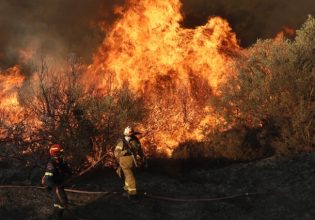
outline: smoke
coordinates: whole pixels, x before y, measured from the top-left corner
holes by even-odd
[[[106,33],[100,30],[98,23],[102,21],[109,25],[117,18],[113,12],[113,7],[122,4],[126,1],[124,0],[24,0],[0,0],[0,71],[16,64],[23,64],[28,67],[29,58],[36,54],[45,56],[49,55],[57,57],[63,57],[70,53],[74,53],[83,58],[85,62],[89,62],[93,54],[103,39]],[[248,46],[255,42],[258,38],[270,38],[280,31],[283,25],[298,29],[306,19],[307,14],[315,14],[315,0],[300,0],[297,4],[297,0],[241,0],[237,1],[233,0],[182,0],[185,19],[182,24],[186,27],[194,27],[206,23],[209,16],[219,15],[225,18],[230,22],[233,29],[237,34],[238,38],[243,46]]]
[[[27,66],[28,59],[34,55],[61,57],[70,53],[74,53],[87,60],[92,57],[91,56],[104,37],[105,33],[100,30],[98,22],[102,21],[109,24],[115,20],[115,16],[112,12],[113,7],[118,4],[122,4],[124,0],[113,0],[111,1],[99,0],[24,0],[0,0],[0,70],[10,67],[16,64],[24,64]]]
[[[267,38],[272,38],[281,30],[284,25],[298,30],[306,20],[308,14],[315,15],[315,0],[302,0],[298,1],[294,0],[237,0],[183,0],[183,10],[185,14],[185,19],[182,24],[187,27],[192,27],[204,24],[208,19],[209,16],[217,15],[227,19],[231,25],[234,32],[236,32],[238,38],[242,46],[249,46],[254,43],[255,43],[258,38],[266,39]]]

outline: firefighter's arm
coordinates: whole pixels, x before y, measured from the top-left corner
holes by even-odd
[[[138,153],[141,159],[144,160],[145,158],[145,156],[143,150],[141,146],[141,144],[139,144],[139,148],[137,149],[139,149]]]
[[[121,158],[120,157],[125,155],[127,152],[127,150],[123,150],[123,141],[119,141],[115,148],[114,152],[114,156],[117,158]]]
[[[141,143],[140,142],[136,143],[138,144],[138,154],[140,157],[142,161],[142,165],[145,167],[148,167],[148,165],[146,157],[141,146]]]
[[[45,173],[42,179],[42,184],[46,187],[47,187],[48,190],[54,187],[55,185],[55,183],[53,181],[53,177],[55,169],[55,168],[52,163],[48,163],[46,169]]]
[[[135,137],[134,141],[135,149],[137,149],[137,152],[138,156],[142,159],[140,160],[145,160],[145,156],[143,152],[143,150],[141,144],[141,143],[137,137]]]

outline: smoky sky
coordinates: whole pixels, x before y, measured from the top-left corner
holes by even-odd
[[[234,32],[236,32],[238,38],[242,46],[246,47],[256,42],[259,38],[261,39],[272,38],[285,26],[295,29],[299,29],[306,20],[309,14],[315,17],[315,0],[183,0],[183,10],[185,15],[185,19],[182,24],[187,27],[192,27],[204,24],[208,20],[209,16],[220,16],[228,20]]]
[[[115,17],[112,11],[113,7],[118,4],[122,4],[124,0],[0,0],[0,67],[3,69],[22,62],[20,49],[27,50],[31,48],[37,55],[44,56],[47,54],[59,56],[62,56],[68,53],[75,53],[82,57],[86,58],[90,57],[106,34],[98,27],[98,22],[103,21],[108,24],[114,21]]]
[[[31,47],[36,54],[49,54],[60,56],[70,53],[74,53],[84,58],[87,63],[106,34],[97,26],[98,22],[103,21],[107,24],[110,24],[117,19],[113,12],[113,7],[122,4],[127,0],[0,0],[0,69],[4,69],[22,62],[21,49],[26,50]],[[210,16],[220,16],[227,19],[236,33],[241,45],[246,47],[252,44],[259,38],[269,38],[274,36],[285,25],[296,29],[300,27],[306,19],[308,14],[315,15],[315,0],[269,0],[182,0],[184,19],[182,25],[189,28],[204,24]]]

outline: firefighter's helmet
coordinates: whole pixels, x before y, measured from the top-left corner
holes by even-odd
[[[124,131],[124,135],[126,136],[130,136],[130,135],[134,134],[134,131],[132,127],[128,126],[127,126]]]
[[[62,147],[58,144],[53,144],[50,148],[49,152],[52,157],[57,157],[62,155],[63,151]]]

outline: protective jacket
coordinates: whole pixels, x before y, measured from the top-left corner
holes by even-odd
[[[134,157],[140,156],[140,158],[144,158],[144,156],[140,141],[139,140],[135,135],[131,135],[129,140],[128,140],[124,137],[120,138],[114,152],[114,154],[116,158],[120,158],[122,156],[130,156],[134,155]]]
[[[46,169],[46,171],[42,179],[42,181],[43,185],[47,187],[48,191],[51,192],[52,190],[54,197],[54,205],[53,203],[54,210],[54,214],[57,220],[58,219],[62,219],[62,217],[64,210],[67,206],[68,203],[68,199],[63,186],[65,179],[67,175],[72,175],[72,172],[68,165],[62,158],[58,157],[52,157],[47,164]]]
[[[72,175],[72,174],[71,170],[66,162],[61,158],[52,157],[47,164],[43,182],[45,186],[50,187],[62,186],[64,183],[65,179],[67,175]]]
[[[136,195],[137,191],[136,186],[136,180],[135,178],[133,169],[137,166],[136,161],[137,156],[140,156],[141,159],[144,159],[144,155],[142,150],[140,141],[139,140],[135,135],[130,135],[132,136],[126,136],[120,139],[119,139],[118,143],[115,148],[114,154],[117,159],[119,163],[119,170],[121,169],[123,172],[125,180],[124,190],[129,194],[127,195]]]

